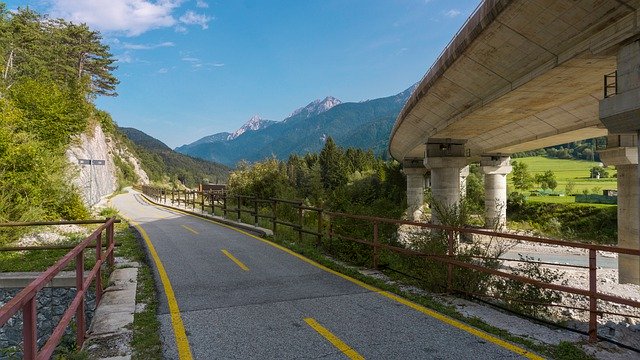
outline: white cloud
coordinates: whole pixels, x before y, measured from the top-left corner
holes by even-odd
[[[214,62],[205,62],[200,59],[201,58],[194,57],[188,54],[183,54],[181,58],[181,60],[190,64],[190,65],[193,69],[197,69],[204,68],[209,69],[213,68],[224,67],[225,65],[224,63]]]
[[[462,13],[459,10],[455,9],[450,9],[444,13],[444,15],[450,18],[453,18],[458,16]]]
[[[157,71],[160,74],[164,74],[168,73],[168,69],[166,68],[162,68]]]
[[[125,43],[123,44],[123,48],[131,50],[148,50],[165,47],[171,47],[175,46],[175,43],[171,42],[161,42],[163,43],[153,44],[141,44]]]
[[[183,15],[179,19],[180,22],[187,25],[200,25],[202,29],[208,29],[208,22],[212,19],[204,14],[198,14],[193,11],[189,10]]]
[[[196,6],[199,8],[207,8],[209,7],[208,3],[202,0],[197,0],[196,2]]]
[[[185,0],[45,0],[49,5],[48,11],[52,17],[61,17],[76,23],[86,23],[93,28],[106,33],[123,34],[129,36],[137,36],[150,30],[169,27],[176,27],[176,31],[185,33],[187,29],[182,25],[199,25],[202,29],[206,29],[211,18],[203,14],[198,14],[192,11],[188,11],[178,19],[174,13],[182,4]],[[198,0],[196,6],[208,5],[205,1]]]
[[[127,51],[122,54],[116,56],[117,61],[123,63],[131,63],[134,61],[132,56],[131,56],[130,52]]]

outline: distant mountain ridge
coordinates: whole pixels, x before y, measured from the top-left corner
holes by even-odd
[[[229,135],[226,140],[232,140],[238,137],[248,131],[257,131],[266,128],[271,125],[277,122],[277,121],[263,119],[257,115],[253,115],[244,125],[234,132]]]
[[[327,96],[326,98],[322,100],[318,99],[310,103],[306,106],[300,108],[296,110],[288,117],[283,120],[283,123],[293,118],[298,117],[303,117],[307,118],[313,116],[318,115],[333,108],[333,107],[342,103],[340,100],[335,98],[331,96]]]
[[[134,144],[137,153],[144,166],[152,180],[160,181],[164,175],[178,178],[186,184],[190,186],[194,186],[206,179],[211,182],[225,182],[228,177],[229,169],[227,166],[204,159],[196,158],[176,152],[159,140],[135,128],[122,127],[118,127],[118,131],[127,137]]]
[[[344,103],[333,97],[329,96],[322,100],[316,100],[303,107],[296,110],[287,118],[279,122],[271,122],[268,126],[252,131],[245,131],[232,139],[220,141],[202,141],[218,134],[203,138],[193,143],[176,148],[178,152],[232,166],[241,160],[253,162],[272,156],[285,160],[291,153],[302,154],[320,151],[327,136],[331,136],[339,146],[369,149],[380,155],[385,155],[387,151],[388,139],[393,124],[402,107],[415,88],[414,85],[400,93],[389,97],[357,102]]]

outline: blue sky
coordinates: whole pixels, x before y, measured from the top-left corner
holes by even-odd
[[[37,0],[33,1],[5,1],[10,9],[28,5],[40,12],[79,23],[84,22],[101,33],[118,61],[119,97],[96,100],[98,107],[109,112],[120,126],[135,127],[175,147],[214,133],[235,130],[255,114],[267,119],[282,120],[294,110],[316,99],[331,95],[345,102],[360,101],[393,95],[404,90],[420,79],[478,4],[480,0],[285,0]]]

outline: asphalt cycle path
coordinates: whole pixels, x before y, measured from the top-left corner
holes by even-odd
[[[116,196],[111,202],[142,234],[151,258],[159,291],[159,314],[164,358],[170,359],[478,359],[540,358],[534,354],[394,295],[342,275],[268,241],[214,222],[174,210],[153,205],[137,193],[133,192]]]

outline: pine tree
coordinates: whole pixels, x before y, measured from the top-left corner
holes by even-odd
[[[337,147],[335,143],[331,137],[328,137],[322,150],[319,157],[320,172],[323,185],[325,189],[333,190],[347,183],[347,178],[346,159],[341,149]]]

